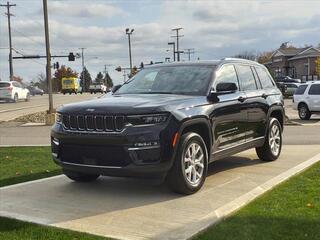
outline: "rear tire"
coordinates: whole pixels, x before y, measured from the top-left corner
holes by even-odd
[[[19,98],[18,99],[18,95],[17,92],[14,96],[13,102],[17,103]]]
[[[100,175],[98,174],[86,174],[78,172],[67,170],[63,169],[63,171],[64,175],[65,175],[72,180],[78,182],[91,182],[96,180]]]
[[[270,120],[269,127],[267,133],[267,137],[266,137],[264,145],[262,147],[258,147],[256,148],[256,152],[261,161],[273,161],[277,159],[280,155],[282,147],[282,128],[280,122],[275,118],[271,118]]]
[[[181,137],[174,162],[172,168],[170,169],[166,178],[166,181],[169,187],[175,192],[182,194],[192,194],[196,192],[201,188],[204,183],[207,174],[208,162],[208,154],[207,149],[205,143],[200,135],[196,133],[190,132],[185,134]]]
[[[298,106],[298,110],[299,118],[302,120],[309,120],[311,116],[311,112],[309,110],[307,105],[303,103]]]

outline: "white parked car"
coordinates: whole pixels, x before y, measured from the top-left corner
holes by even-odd
[[[300,85],[295,92],[293,96],[293,109],[298,110],[299,115],[300,119],[305,120],[306,120],[310,119],[311,115],[315,113],[320,113],[320,81],[313,81],[315,82],[310,82],[303,84]]]
[[[20,84],[20,83],[15,81],[12,81],[8,82],[0,82],[0,100],[10,101],[17,102],[20,100],[30,101],[30,93],[28,89]]]
[[[91,94],[94,93],[100,92],[101,93],[106,93],[107,91],[107,87],[103,84],[98,83],[94,83],[89,86],[89,90]]]

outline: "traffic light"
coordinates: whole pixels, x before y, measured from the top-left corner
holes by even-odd
[[[59,62],[57,62],[53,64],[53,68],[55,69],[59,69]]]
[[[75,61],[75,54],[74,56],[73,52],[70,52],[68,56],[68,60],[71,61]]]
[[[123,71],[122,70],[121,66],[118,66],[115,70],[119,72]]]

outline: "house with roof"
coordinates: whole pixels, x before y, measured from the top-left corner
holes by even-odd
[[[273,76],[277,78],[280,77],[289,76],[293,78],[297,78],[304,81],[313,80],[320,80],[320,77],[316,70],[317,66],[316,67],[316,62],[317,58],[320,58],[320,49],[312,46],[303,48],[299,48],[283,46],[273,52],[268,62],[265,63],[265,65],[269,70]]]

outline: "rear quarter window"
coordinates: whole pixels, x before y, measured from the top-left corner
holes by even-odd
[[[3,88],[10,87],[10,83],[4,82],[0,82],[0,88]]]
[[[295,95],[303,95],[307,87],[307,85],[300,85],[296,90],[294,94]]]
[[[310,94],[308,95],[320,95],[320,84],[315,84],[311,85],[311,86],[308,93]]]

